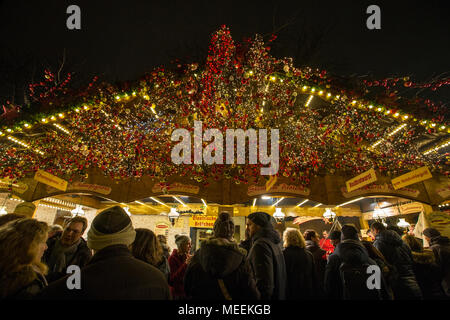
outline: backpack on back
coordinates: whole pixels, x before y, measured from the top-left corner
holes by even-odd
[[[368,263],[364,264],[354,265],[342,262],[339,268],[340,277],[342,282],[342,287],[343,291],[342,298],[345,300],[381,300],[381,290],[375,288],[371,289],[368,288],[367,281],[372,274],[367,272],[369,265]]]

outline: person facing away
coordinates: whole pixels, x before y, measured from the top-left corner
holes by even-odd
[[[131,251],[134,257],[140,260],[150,264],[157,268],[163,273],[167,281],[169,281],[170,272],[167,258],[163,254],[163,252],[160,243],[155,234],[151,230],[144,228],[135,228],[136,236],[135,240],[131,246]]]
[[[402,237],[403,241],[408,245],[411,250],[413,261],[413,267],[416,278],[423,295],[423,298],[427,300],[436,299],[445,299],[445,294],[441,284],[442,280],[441,268],[437,265],[435,256],[432,250],[424,249],[422,245],[414,235],[407,234]]]
[[[41,258],[47,247],[46,243],[48,234],[48,228],[47,223],[28,218],[21,218],[9,222],[0,227],[0,299],[31,299],[48,285],[45,276],[48,269],[46,265],[41,262]]]
[[[327,259],[326,251],[320,248],[319,243],[319,236],[316,231],[311,229],[307,229],[303,235],[305,239],[306,249],[310,251],[313,255],[316,269],[321,290],[323,290],[323,286],[324,276]]]
[[[58,236],[62,234],[64,230],[60,225],[56,224],[49,226],[48,239],[50,239],[54,237],[54,236]]]
[[[286,265],[287,279],[287,294],[286,299],[291,300],[314,299],[320,297],[319,285],[318,283],[317,274],[312,253],[305,249],[305,239],[297,228],[287,228],[283,234],[283,244],[284,248],[283,253]]]
[[[69,275],[54,282],[41,292],[38,299],[87,300],[165,300],[170,299],[170,290],[164,275],[155,267],[133,257],[129,247],[134,241],[136,236],[131,219],[120,206],[113,206],[102,211],[93,220],[87,235],[87,246],[94,251],[94,255],[87,265],[81,269],[78,279],[79,287],[69,288],[68,284],[77,285],[76,271],[68,280]]]
[[[435,256],[437,264],[438,264],[441,270],[441,275],[443,279],[442,284],[444,290],[447,296],[450,297],[450,239],[447,237],[441,235],[439,231],[433,228],[426,228],[423,232],[423,234]]]
[[[402,240],[399,234],[392,230],[387,230],[383,224],[379,222],[375,222],[370,226],[371,232],[375,238],[373,245],[382,253],[388,263],[394,267],[398,275],[396,281],[391,284],[395,300],[401,300],[405,299],[414,300],[418,300],[422,299],[422,294],[414,273],[413,266],[413,260],[411,251],[407,245]]]
[[[169,282],[173,299],[176,300],[181,300],[186,299],[186,295],[184,291],[184,278],[187,266],[191,259],[191,239],[186,235],[175,235],[175,242],[177,246],[177,249],[174,249],[171,255],[168,260],[169,264],[170,272],[170,280]]]
[[[76,216],[68,220],[62,234],[55,235],[48,240],[47,243],[48,248],[44,254],[43,261],[48,265],[49,269],[48,280],[50,283],[63,277],[67,274],[66,269],[71,265],[75,265],[81,268],[85,266],[91,258],[92,254],[85,241],[82,237],[87,227],[88,222],[86,218],[80,216]]]
[[[252,240],[252,246],[248,254],[247,258],[250,263],[256,282],[256,284],[262,300],[286,300],[287,276],[286,267],[282,250],[280,235],[275,229],[271,221],[272,217],[268,214],[264,212],[254,212],[248,216],[247,223],[247,227]]]
[[[328,238],[335,249],[340,242],[341,238],[341,231],[337,230],[334,230],[329,234]]]
[[[381,282],[382,280],[381,287],[381,294],[383,300],[393,300],[394,296],[393,295],[391,284],[395,282],[395,277],[397,276],[395,268],[389,264],[380,251],[375,247],[371,241],[363,240],[361,242],[366,249],[370,258],[376,262],[379,267],[382,273]]]
[[[233,238],[234,232],[234,223],[228,212],[221,212],[215,222],[213,229],[213,237],[202,242],[200,249],[196,251],[193,257],[187,267],[184,280],[184,287],[186,295],[189,299],[200,300],[255,300],[259,299],[259,294],[250,266],[246,260],[246,253],[245,249],[239,247]]]
[[[367,251],[360,241],[358,235],[358,230],[352,225],[343,225],[341,231],[341,241],[329,257],[325,273],[324,285],[327,298],[342,300],[381,300],[381,294],[377,289],[371,290],[367,287],[367,270],[370,265],[376,265],[376,262],[369,258]]]

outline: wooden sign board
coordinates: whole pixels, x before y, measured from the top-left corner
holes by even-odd
[[[425,166],[393,179],[391,181],[393,186],[396,190],[409,185],[426,180],[432,178],[432,176],[429,170],[426,166]]]
[[[68,182],[49,173],[42,170],[38,170],[33,178],[39,182],[43,183],[50,186],[62,191],[66,191],[67,190]]]
[[[351,179],[346,182],[347,190],[349,192],[350,192],[377,181],[377,177],[374,169],[373,168]]]

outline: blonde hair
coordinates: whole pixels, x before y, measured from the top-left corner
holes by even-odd
[[[39,244],[46,241],[48,233],[48,227],[47,223],[38,221],[30,218],[26,218],[12,221],[1,227],[0,228],[0,298],[4,298],[16,292],[30,283],[38,277],[34,268],[38,268],[44,276],[48,272],[48,267],[44,264],[37,260],[39,251]]]
[[[283,246],[285,247],[292,246],[296,246],[301,248],[305,248],[306,244],[305,245],[305,240],[303,236],[298,229],[294,228],[288,228],[284,231],[283,236],[283,242],[284,240]]]

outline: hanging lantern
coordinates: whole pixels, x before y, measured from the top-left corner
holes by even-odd
[[[284,219],[285,218],[285,214],[281,211],[281,208],[276,208],[276,210],[274,214],[273,215],[274,219],[278,222],[276,223],[281,223]]]
[[[328,223],[332,223],[334,220],[336,216],[336,215],[333,211],[332,212],[330,208],[326,208],[326,211],[324,212],[323,217],[327,222]]]
[[[411,225],[407,222],[406,222],[404,218],[400,218],[398,223],[397,224],[398,227],[405,228],[409,227]]]
[[[76,205],[76,208],[71,211],[71,213],[73,217],[77,216],[81,215],[79,216],[84,216],[85,214],[84,210],[83,210],[81,205]]]
[[[176,220],[178,220],[179,216],[180,216],[178,212],[177,213],[176,208],[171,208],[170,212],[168,213],[168,217],[173,227],[175,224]]]

